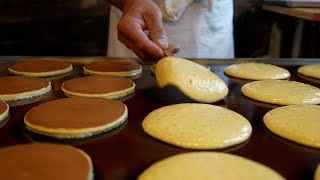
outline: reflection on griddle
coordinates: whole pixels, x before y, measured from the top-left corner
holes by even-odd
[[[42,78],[50,81],[59,79],[72,75],[72,71],[70,72],[58,75],[52,76],[44,77]]]
[[[123,129],[126,125],[128,121],[125,118],[124,122],[116,126],[111,129],[104,132],[99,133],[95,135],[89,137],[73,139],[61,139],[47,136],[32,132],[33,131],[28,130],[22,120],[20,124],[19,124],[23,138],[30,142],[45,142],[56,143],[65,144],[80,145],[95,141],[109,137],[117,133]]]

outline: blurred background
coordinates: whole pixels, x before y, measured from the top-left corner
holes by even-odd
[[[103,0],[70,0],[66,1],[62,0],[0,0],[0,55],[28,55],[51,56],[106,56],[107,44],[108,22],[110,5]],[[309,58],[315,58],[320,57],[320,21],[304,20],[301,26],[303,31],[300,34],[298,51],[294,53],[294,39],[299,18],[292,16],[276,13],[263,9],[263,0],[234,0],[234,30],[235,52],[236,57],[275,57],[288,58],[292,57]]]

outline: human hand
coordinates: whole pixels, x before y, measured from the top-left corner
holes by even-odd
[[[123,14],[117,26],[118,30],[118,37],[119,41],[123,43],[130,49],[139,57],[143,60],[156,60],[160,59],[165,56],[162,50],[166,49],[173,54],[180,50],[178,45],[168,43],[167,37],[164,29],[162,23],[162,15],[160,10],[156,4],[151,0],[119,0],[112,3],[122,10]]]

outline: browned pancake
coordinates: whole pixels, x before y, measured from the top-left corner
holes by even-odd
[[[8,68],[9,72],[13,74],[30,76],[39,77],[53,76],[63,74],[72,71],[72,65],[68,63],[59,61],[45,60],[33,60],[29,61],[26,61],[18,63],[13,65]]]
[[[89,76],[72,79],[63,83],[62,87],[61,87],[63,91],[67,96],[71,97],[75,96],[88,97],[104,97],[110,99],[114,99],[125,96],[131,93],[135,90],[135,85],[133,81],[129,79],[121,77],[102,75],[97,75],[93,76]]]
[[[28,129],[37,133],[60,138],[76,138],[88,136],[114,128],[124,122],[127,116],[127,107],[122,103],[117,101],[100,98],[93,98],[80,97],[76,98],[67,98],[56,100],[41,104],[31,109],[25,116],[24,121]]]
[[[94,74],[99,75],[106,75],[125,76],[134,76],[140,74],[142,70],[142,67],[137,63],[132,61],[112,60],[107,60],[103,61],[99,61],[88,64],[83,67],[84,71],[84,73],[94,75]]]
[[[0,172],[0,179],[6,180],[12,179],[35,180],[69,180],[73,179],[80,180],[84,180],[93,179],[93,170],[92,163],[90,157],[86,153],[81,150],[68,145],[64,145],[44,143],[34,143],[32,144],[16,145],[0,149]]]
[[[0,99],[6,101],[14,100],[27,99],[33,97],[39,96],[48,92],[51,90],[51,82],[43,79],[33,77],[17,76],[8,76],[6,77],[0,77],[0,84],[2,84],[2,86],[0,86]]]

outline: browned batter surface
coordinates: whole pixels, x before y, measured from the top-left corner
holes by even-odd
[[[6,103],[4,101],[0,100],[0,115],[4,113],[7,109],[8,108]]]
[[[33,108],[26,114],[25,119],[28,122],[33,125],[36,125],[48,128],[54,128],[79,129],[102,126],[117,120],[125,113],[125,105],[117,101],[110,100],[102,98],[90,98],[80,97],[78,98],[67,98],[56,100],[41,104]]]
[[[73,92],[88,94],[102,94],[124,90],[134,86],[134,84],[132,80],[125,78],[113,76],[106,76],[100,75],[102,76],[89,76],[78,78],[72,79],[63,83],[62,88],[68,91]]]
[[[17,145],[1,149],[0,152],[0,172],[0,179],[7,180],[12,179],[35,180],[69,180],[73,179],[82,180],[87,180],[90,170],[90,165],[87,158],[81,153],[76,149],[70,146],[64,145],[53,144],[45,143],[32,143],[34,144]]]
[[[141,69],[141,66],[138,64],[137,63],[128,61],[107,60],[105,61],[99,61],[85,65],[84,67],[89,70],[93,71],[102,72],[121,72],[132,71]]]
[[[6,77],[0,77],[0,85],[1,83],[0,90],[0,95],[9,94],[15,94],[32,91],[35,91],[46,87],[49,86],[49,81],[48,81],[44,79],[32,77],[18,76],[8,76]]]
[[[31,61],[27,61],[15,64],[9,67],[10,69],[21,72],[48,72],[61,70],[66,69],[70,66],[70,64],[65,62],[44,60],[33,60]]]

